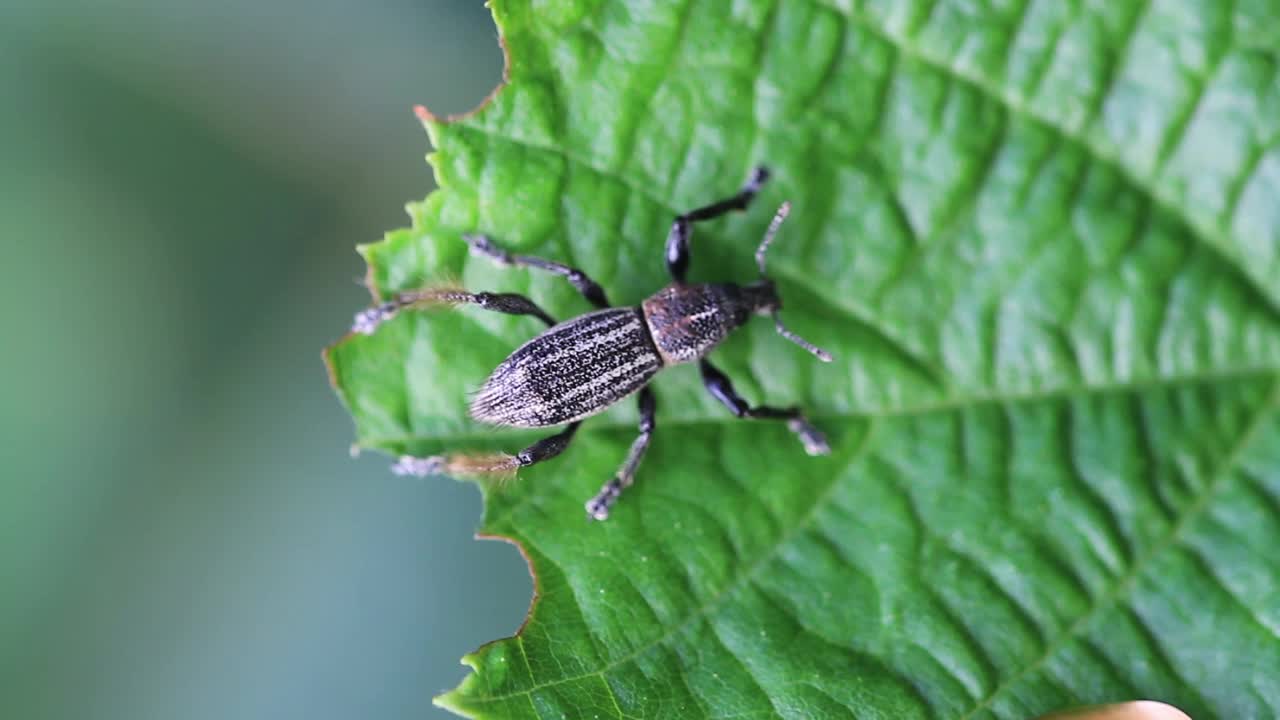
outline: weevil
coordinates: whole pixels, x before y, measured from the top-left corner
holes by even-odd
[[[561,431],[511,455],[401,456],[393,467],[396,474],[422,476],[439,473],[468,474],[507,474],[561,454],[570,443],[583,420],[638,392],[639,432],[617,473],[585,505],[589,518],[604,521],[624,490],[631,485],[654,432],[656,403],[649,381],[665,367],[697,361],[705,388],[738,418],[783,420],[811,456],[830,452],[825,436],[797,409],[750,405],[736,392],[728,377],[705,358],[709,352],[754,315],[770,314],[778,334],[827,363],[832,356],[787,329],[779,317],[782,303],[774,283],[766,273],[766,254],[791,207],[785,202],[773,217],[755,254],[760,278],[748,284],[722,283],[691,284],[686,282],[693,224],[747,208],[769,177],[768,169],[757,166],[737,194],[675,217],[666,241],[665,260],[672,282],[634,307],[611,307],[601,286],[580,270],[545,258],[510,254],[482,235],[463,235],[472,253],[505,266],[532,268],[565,277],[597,310],[559,323],[527,297],[509,293],[472,292],[456,288],[430,287],[403,293],[356,315],[352,330],[367,335],[401,311],[440,305],[472,304],[490,311],[536,317],[550,327],[517,349],[494,370],[470,403],[470,416],[483,423],[528,428],[566,425]]]

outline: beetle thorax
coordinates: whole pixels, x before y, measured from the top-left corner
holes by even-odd
[[[703,357],[732,331],[743,324],[754,314],[772,311],[779,302],[771,284],[766,281],[744,287],[733,284],[701,284],[693,285],[671,284],[642,302],[642,308],[656,348],[666,364],[675,364],[693,361]]]

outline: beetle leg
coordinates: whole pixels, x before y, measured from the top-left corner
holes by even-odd
[[[673,223],[666,242],[665,257],[668,269],[674,280],[678,283],[684,282],[689,262],[689,242],[692,232],[692,223],[716,218],[735,210],[745,210],[770,176],[769,170],[763,166],[756,166],[739,192],[733,196],[677,216]]]
[[[655,399],[651,388],[647,386],[640,390],[638,401],[641,419],[639,425],[640,433],[633,442],[626,458],[615,477],[608,481],[601,489],[585,506],[589,519],[606,520],[611,508],[617,501],[623,491],[633,483],[636,471],[649,445],[655,425]]]
[[[575,421],[567,426],[564,430],[557,434],[538,441],[516,454],[516,459],[522,467],[532,465],[559,455],[569,445],[582,421]]]
[[[391,469],[395,474],[422,477],[434,474],[451,474],[467,476],[488,475],[510,475],[519,469],[557,456],[569,445],[580,424],[579,420],[570,424],[563,430],[555,435],[542,439],[513,455],[503,453],[438,455],[425,457],[401,456]]]
[[[427,288],[397,294],[391,300],[356,314],[351,328],[355,332],[368,335],[373,333],[377,327],[405,309],[419,309],[441,305],[473,304],[485,309],[506,314],[535,316],[549,326],[554,326],[556,321],[532,301],[521,295],[510,293],[492,293],[484,292],[474,293],[454,288]]]
[[[500,248],[487,236],[475,234],[463,234],[463,239],[475,254],[484,256],[503,266],[530,267],[546,271],[563,277],[569,282],[590,302],[598,308],[610,307],[603,288],[583,272],[575,268],[556,262],[533,256],[514,255]]]
[[[798,408],[789,408],[785,409],[766,406],[752,407],[734,390],[731,380],[704,358],[698,362],[705,387],[713,396],[732,411],[735,416],[741,418],[785,420],[788,428],[799,437],[808,455],[825,455],[831,451],[824,435],[806,419]]]

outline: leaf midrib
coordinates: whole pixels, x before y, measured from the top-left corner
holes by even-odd
[[[836,422],[870,421],[897,418],[910,418],[980,406],[1023,404],[1111,394],[1135,394],[1192,385],[1245,382],[1273,377],[1280,380],[1280,364],[1230,367],[1193,373],[1143,378],[1127,381],[1052,386],[1039,390],[1016,392],[977,393],[943,399],[933,402],[842,412],[810,412],[806,416],[815,421]],[[481,431],[453,433],[411,433],[395,436],[366,436],[355,445],[359,449],[388,449],[413,443],[435,440],[451,441],[490,440],[507,432],[500,427]],[[672,428],[687,428],[737,424],[744,422],[726,413],[720,418],[685,418],[659,419],[658,432]],[[580,434],[627,432],[635,432],[635,423],[601,418],[584,424]]]
[[[810,418],[818,423],[863,421],[872,422],[896,418],[909,418],[954,411],[959,409],[987,404],[1001,405],[1043,402],[1076,397],[1112,394],[1139,394],[1143,392],[1164,390],[1185,385],[1193,385],[1217,382],[1246,382],[1270,377],[1280,384],[1280,367],[1217,375],[1177,377],[1170,381],[1141,384],[1120,384],[1021,396],[988,397],[981,400],[968,398],[953,402],[905,409],[901,412],[862,415],[853,413],[810,414]],[[656,432],[664,432],[673,427],[719,426],[744,422],[727,414],[723,420],[707,419],[692,421],[659,422]],[[543,499],[546,495],[530,492],[500,515],[485,522],[486,526],[495,527],[526,507]],[[590,433],[593,429],[602,432],[635,432],[635,424],[607,423],[584,426],[583,433]]]

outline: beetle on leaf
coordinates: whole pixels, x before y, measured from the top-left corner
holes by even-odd
[[[640,415],[639,433],[618,471],[585,506],[590,519],[605,520],[624,489],[631,485],[655,429],[655,397],[648,383],[664,367],[697,360],[705,388],[739,418],[784,420],[811,456],[830,452],[825,437],[797,409],[749,405],[734,389],[730,380],[704,357],[752,315],[770,314],[780,335],[828,363],[832,356],[788,330],[777,316],[783,304],[766,272],[766,253],[791,207],[785,202],[776,213],[755,255],[761,278],[744,286],[733,283],[686,284],[692,224],[747,208],[770,175],[765,167],[757,167],[737,195],[677,216],[666,241],[665,260],[674,281],[635,307],[611,308],[601,287],[582,271],[544,258],[508,254],[483,235],[463,236],[472,251],[502,265],[535,268],[563,276],[599,309],[558,324],[529,298],[511,293],[472,292],[455,288],[431,288],[401,293],[387,302],[357,314],[352,329],[367,335],[400,311],[442,304],[470,304],[501,313],[536,316],[550,328],[516,350],[494,370],[471,403],[471,417],[484,423],[529,428],[568,424],[563,430],[512,455],[402,456],[392,469],[399,474],[422,476],[437,473],[468,474],[507,474],[558,455],[567,447],[582,421],[637,391]]]

